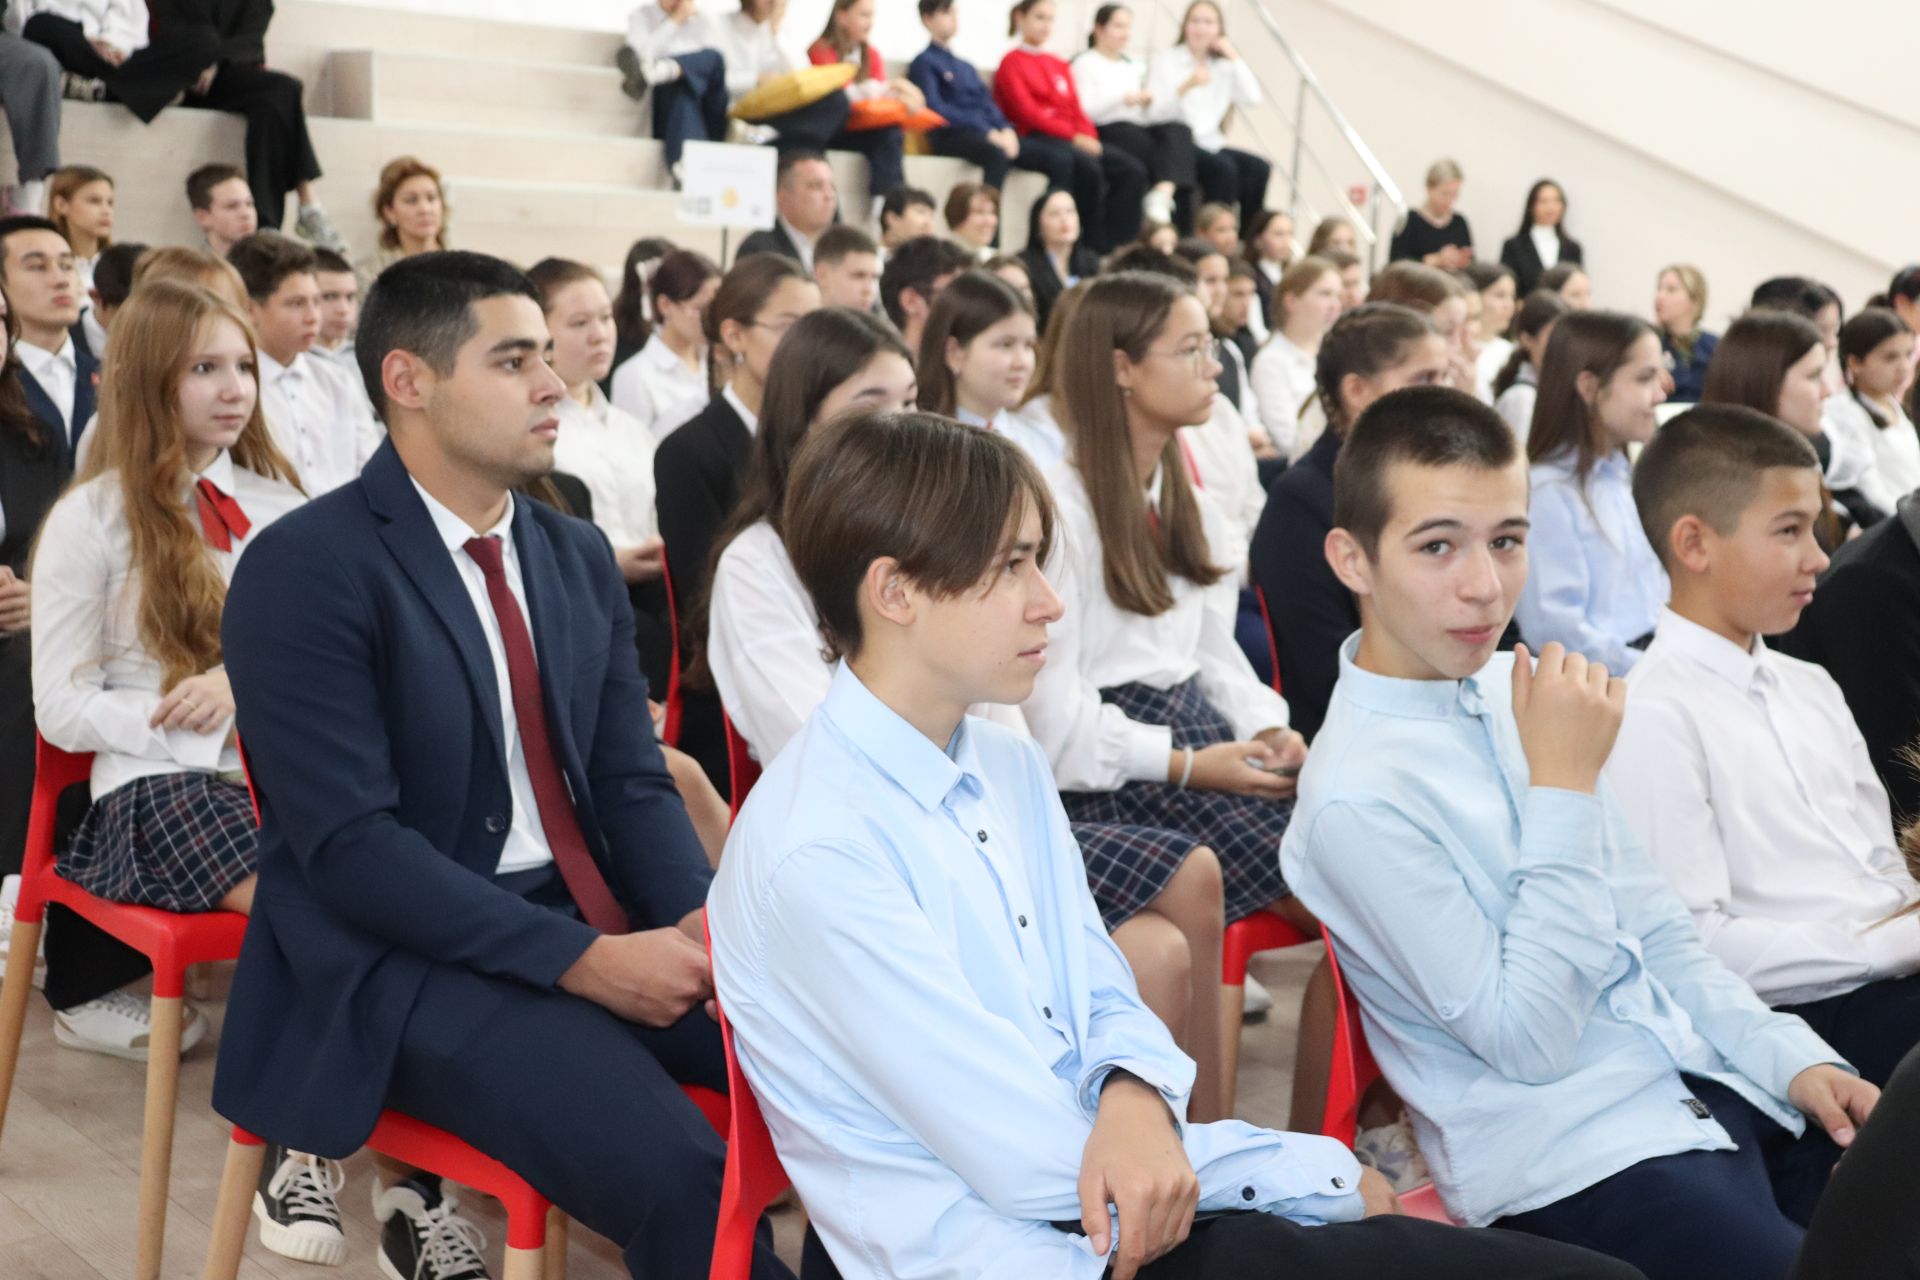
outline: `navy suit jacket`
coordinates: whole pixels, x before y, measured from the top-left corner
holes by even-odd
[[[76,377],[70,417],[64,421],[50,396],[23,365],[19,369],[21,385],[30,411],[49,431],[62,439],[67,458],[71,463],[80,437],[97,408],[97,382],[100,365],[98,360],[87,348],[83,338],[75,338]]]
[[[249,1130],[298,1149],[341,1158],[362,1145],[381,1109],[404,1027],[426,974],[447,964],[549,990],[597,935],[586,925],[501,888],[493,878],[513,810],[494,670],[480,617],[392,442],[386,442],[357,479],[269,526],[240,560],[226,603],[222,644],[262,818],[259,881],[221,1043],[214,1092],[216,1109]],[[606,538],[589,523],[516,499],[513,526],[554,747],[590,850],[636,929],[671,925],[703,904],[712,873],[655,741],[635,648],[632,607]]]

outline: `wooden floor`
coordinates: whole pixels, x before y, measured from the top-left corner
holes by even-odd
[[[53,1041],[51,1013],[36,994],[30,1012],[17,1080],[0,1150],[0,1277],[4,1280],[130,1280],[134,1266],[134,1234],[144,1066],[60,1047]],[[220,1004],[203,1005],[215,1030],[183,1063],[163,1275],[170,1280],[200,1276],[228,1130],[209,1105]],[[1316,947],[1256,958],[1255,972],[1275,994],[1275,1011],[1244,1029],[1238,1114],[1255,1123],[1284,1124],[1288,1106],[1299,995],[1320,949]],[[369,1161],[364,1153],[347,1162],[348,1184],[340,1199],[350,1252],[345,1266],[329,1269],[293,1262],[261,1248],[250,1229],[243,1280],[377,1280]],[[617,1251],[605,1240],[577,1227],[572,1234],[568,1274],[576,1280],[620,1280],[627,1275]],[[496,1203],[469,1196],[465,1208],[487,1236],[496,1278],[505,1226]],[[775,1214],[776,1239],[783,1259],[797,1265],[801,1225],[796,1211]],[[226,972],[213,973],[215,995],[225,990]]]

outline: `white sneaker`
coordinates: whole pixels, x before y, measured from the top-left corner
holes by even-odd
[[[277,1253],[296,1260],[328,1266],[338,1266],[345,1261],[347,1246],[340,1224],[337,1195],[345,1184],[345,1171],[338,1162],[269,1145],[253,1204],[253,1216],[259,1221],[261,1244]]]
[[[734,119],[730,122],[728,142],[743,145],[770,145],[778,141],[780,136],[778,130],[770,125]]]
[[[1260,1018],[1272,1010],[1274,1001],[1271,993],[1249,973],[1246,979],[1244,991],[1243,1018]]]
[[[1417,1144],[1409,1118],[1403,1111],[1395,1122],[1359,1132],[1354,1141],[1354,1153],[1359,1162],[1380,1172],[1396,1193],[1402,1193],[1431,1182],[1431,1175],[1427,1163]]]
[[[12,932],[21,880],[20,875],[14,874],[0,880],[0,980],[4,977],[11,948]],[[37,950],[32,981],[34,987],[43,988],[45,978],[45,935],[42,931]]]
[[[57,1042],[64,1046],[145,1063],[152,1030],[150,1001],[121,990],[68,1010],[56,1011],[54,1031]],[[190,1005],[185,1006],[180,1050],[184,1055],[206,1037],[207,1021]]]
[[[1172,195],[1157,189],[1147,191],[1143,201],[1143,213],[1147,220],[1172,223],[1174,214],[1174,199]]]

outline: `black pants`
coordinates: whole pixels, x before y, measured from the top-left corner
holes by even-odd
[[[876,200],[904,182],[904,133],[899,127],[854,131],[846,129],[851,104],[844,93],[832,93],[817,102],[766,121],[779,135],[775,145],[781,150],[851,150],[866,157],[869,167],[869,195]]]
[[[1800,1017],[1866,1079],[1884,1088],[1898,1066],[1920,1042],[1920,974],[1868,983],[1852,992],[1809,1003],[1781,1007],[1779,1011]],[[1891,923],[1885,928],[1912,927],[1912,921]]]
[[[117,67],[103,60],[90,44],[80,24],[47,12],[27,18],[21,34],[49,49],[68,72],[104,81],[110,98],[127,106],[143,123],[150,122],[177,95],[193,85],[202,72],[219,61],[219,40],[212,27],[193,24],[160,24],[146,47],[130,55]]]
[[[1738,1146],[1732,1151],[1691,1151],[1645,1160],[1553,1204],[1501,1220],[1497,1225],[1599,1250],[1634,1263],[1652,1280],[1783,1280],[1799,1251],[1804,1232],[1841,1150],[1812,1122],[1798,1139],[1730,1090],[1714,1082],[1688,1077],[1686,1083]]]
[[[1265,160],[1250,153],[1232,148],[1224,148],[1212,152],[1201,150],[1196,153],[1199,185],[1205,201],[1237,205],[1242,224],[1249,222],[1254,215],[1265,207],[1267,190],[1271,174],[1271,165]]]
[[[930,131],[926,136],[930,150],[935,154],[963,160],[982,168],[984,184],[1003,192],[1010,170],[1015,167],[1039,173],[1047,177],[1049,185],[1071,190],[1073,185],[1073,171],[1070,159],[1063,163],[1056,153],[1042,145],[1047,140],[1031,136],[1020,140],[1018,155],[1010,157],[984,133],[973,129],[948,127]]]
[[[284,222],[286,194],[302,183],[319,179],[321,171],[304,115],[302,82],[295,77],[257,65],[223,62],[207,95],[188,97],[188,105],[237,114],[246,119],[246,171],[262,228],[279,230]]]
[[[1810,1226],[1791,1280],[1889,1280],[1920,1275],[1920,1216],[1913,1212],[1920,1179],[1916,1179],[1913,1153],[1920,1144],[1920,1049],[1909,1053],[1891,1074],[1876,1109],[1837,1168]]]
[[[1189,212],[1187,223],[1181,227],[1182,235],[1190,232],[1191,191],[1198,183],[1197,153],[1190,128],[1183,123],[1175,122],[1146,126],[1123,122],[1098,127],[1099,136],[1104,146],[1111,150],[1117,148],[1137,158],[1147,170],[1151,185],[1170,182],[1181,195],[1190,197],[1180,202]]]
[[[650,94],[654,136],[663,142],[665,159],[669,169],[680,161],[685,141],[725,141],[727,134],[728,100],[723,56],[713,50],[702,50],[672,58],[681,67],[681,79],[653,86]]]
[[[1137,238],[1143,219],[1141,202],[1150,184],[1146,165],[1121,148],[1104,148],[1101,157],[1089,156],[1065,140],[1032,133],[1022,140],[1022,165],[1047,174],[1050,185],[1073,193],[1082,223],[1082,241],[1099,253],[1109,252]],[[1035,163],[1025,163],[1030,148]]]
[[[453,1133],[515,1170],[572,1217],[620,1245],[634,1277],[696,1277],[708,1273],[725,1156],[724,1142],[679,1088],[683,1082],[726,1091],[725,1059],[717,1026],[700,1008],[662,1030],[638,1026],[578,997],[439,964],[429,972],[407,1024],[388,1094],[389,1106]],[[764,1223],[752,1273],[756,1280],[792,1280],[775,1256]],[[549,872],[545,889],[509,883],[537,902],[554,897],[559,875]]]

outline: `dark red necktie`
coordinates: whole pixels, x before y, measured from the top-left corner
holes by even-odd
[[[500,628],[509,674],[512,703],[542,827],[555,862],[586,923],[606,934],[627,933],[631,926],[585,843],[571,796],[551,746],[544,699],[528,625],[505,575],[501,541],[496,535],[468,539],[463,549],[483,570],[488,596]]]
[[[209,544],[219,551],[231,551],[233,538],[243,538],[249,533],[251,525],[237,501],[223,492],[209,479],[201,478],[195,483],[196,503],[204,534]]]

